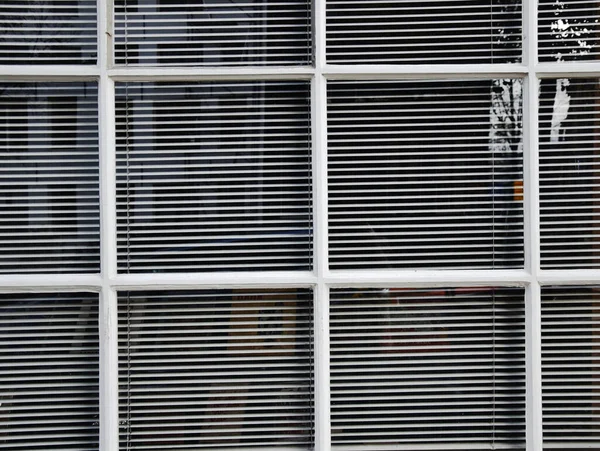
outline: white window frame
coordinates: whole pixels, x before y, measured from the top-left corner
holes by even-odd
[[[117,291],[167,288],[194,289],[244,287],[280,288],[287,287],[310,287],[314,289],[315,321],[314,329],[315,345],[315,451],[331,451],[329,367],[329,289],[339,287],[507,286],[526,287],[526,445],[528,451],[542,451],[541,338],[541,286],[595,284],[600,283],[600,269],[580,270],[540,270],[540,230],[538,132],[538,92],[540,80],[544,78],[600,76],[600,62],[568,63],[537,63],[537,0],[523,0],[523,58],[520,64],[408,65],[329,65],[325,57],[325,0],[313,0],[313,29],[314,63],[312,67],[179,68],[135,67],[113,67],[112,62],[113,29],[112,0],[98,0],[98,63],[94,66],[72,65],[38,66],[0,66],[0,81],[76,81],[95,80],[99,82],[100,191],[101,205],[101,274],[0,275],[0,292],[43,292],[92,291],[100,294],[100,451],[115,451],[119,449],[117,315]],[[312,157],[314,236],[313,271],[235,272],[188,274],[117,274],[115,127],[115,81],[168,80],[311,80]],[[525,266],[520,270],[328,270],[327,212],[327,136],[326,85],[328,80],[395,79],[471,79],[519,77],[524,80],[523,130],[524,134],[524,232]]]

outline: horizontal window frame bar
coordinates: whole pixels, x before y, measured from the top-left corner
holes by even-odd
[[[538,281],[541,286],[555,286],[592,285],[598,285],[600,282],[600,269],[580,269],[558,270],[549,270],[539,269],[537,276]]]
[[[0,292],[64,292],[100,292],[103,285],[102,277],[98,274],[22,274],[17,275],[0,275]]]
[[[12,66],[4,65],[0,65],[0,80],[5,81],[18,81],[20,82],[29,81],[91,81],[98,80],[101,74],[100,66],[94,65],[16,65]]]
[[[316,275],[309,271],[271,271],[257,272],[231,272],[215,274],[210,272],[202,273],[130,274],[119,274],[114,277],[109,278],[108,282],[113,289],[120,290],[173,289],[206,289],[229,288],[311,288],[317,285],[318,281]]]
[[[241,68],[231,67],[115,67],[107,69],[106,74],[115,81],[190,81],[221,80],[310,80],[316,75],[322,75],[329,80],[382,80],[405,79],[458,79],[525,78],[533,72],[539,78],[567,78],[600,77],[600,62],[559,62],[535,64],[533,71],[525,64],[491,64],[389,65],[376,64],[368,65],[344,65],[326,64],[319,70],[312,66],[245,67]],[[0,81],[98,81],[102,71],[98,65],[0,65]]]
[[[124,67],[112,68],[107,71],[108,76],[118,82],[129,81],[194,81],[217,80],[221,81],[228,80],[259,80],[263,81],[274,80],[310,80],[315,74],[315,67],[307,66],[286,67],[247,67],[241,68],[225,67],[221,68],[215,67],[206,68],[200,67],[195,68],[155,67]]]
[[[376,269],[374,270],[342,270],[326,271],[322,276],[310,271],[288,271],[200,273],[159,273],[120,274],[107,278],[97,274],[50,274],[0,275],[0,291],[89,291],[98,292],[103,289],[124,290],[169,289],[205,289],[242,287],[247,288],[310,288],[323,284],[331,288],[376,287],[401,287],[488,286],[524,287],[535,281],[530,273],[524,270],[386,270]],[[543,272],[540,283],[544,285],[566,284],[571,285],[596,283],[600,278],[600,270],[558,270]]]
[[[323,277],[323,282],[332,288],[357,287],[367,287],[371,285],[378,287],[394,287],[398,286],[420,288],[450,286],[488,286],[525,287],[533,281],[532,275],[524,270],[474,270],[470,271],[458,270],[394,270],[376,269],[374,270],[364,270],[350,271],[346,270],[330,271]]]
[[[533,67],[537,77],[541,79],[548,78],[575,78],[596,77],[600,77],[600,62],[563,62],[559,63],[539,63]]]
[[[408,79],[449,79],[460,78],[461,80],[468,79],[495,78],[525,78],[529,71],[528,66],[521,64],[453,64],[429,65],[425,64],[415,65],[338,65],[326,64],[321,73],[329,80],[368,80],[397,78]]]
[[[385,287],[409,287],[420,288],[450,286],[490,286],[525,287],[535,282],[543,286],[552,286],[597,285],[600,278],[600,269],[540,270],[536,278],[526,270],[390,270],[374,269],[376,270],[340,270],[326,271],[321,277],[310,271],[290,271],[199,273],[161,273],[119,274],[104,281],[100,274],[8,274],[0,275],[0,292],[50,292],[65,291],[70,292],[83,291],[98,292],[108,288],[118,290],[235,288],[313,288],[320,284],[333,288]]]

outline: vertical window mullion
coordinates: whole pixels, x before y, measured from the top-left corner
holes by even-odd
[[[108,76],[112,43],[112,19],[112,0],[98,0],[98,65],[100,70],[99,91],[99,133],[100,167],[100,218],[101,266],[102,288],[100,296],[99,323],[100,347],[99,351],[100,411],[100,451],[118,450],[118,359],[117,298],[116,293],[110,285],[110,281],[116,274],[116,216],[115,133],[114,81]]]
[[[312,80],[311,102],[313,157],[312,161],[313,173],[314,225],[314,267],[318,280],[318,284],[315,290],[314,313],[314,372],[315,439],[314,447],[315,451],[329,451],[331,447],[330,379],[329,332],[329,289],[323,280],[328,272],[328,209],[327,200],[328,196],[327,185],[327,97],[326,80],[323,73],[326,63],[326,0],[313,0],[313,37],[315,74]]]
[[[312,152],[313,185],[314,239],[314,268],[320,280],[328,273],[328,250],[327,185],[327,99],[326,80],[323,74],[325,67],[325,42],[326,0],[314,0],[313,5],[313,36],[315,73],[312,81],[311,90]]]
[[[535,72],[538,60],[537,37],[537,0],[524,3],[523,26],[524,36],[523,61],[528,67],[528,76],[525,81],[523,93],[524,117],[524,224],[525,268],[532,276],[532,280],[526,290],[526,428],[527,450],[532,451],[541,451],[543,447],[542,424],[541,359],[541,292],[538,277],[540,262],[540,215],[539,192],[538,111],[539,81]]]
[[[100,298],[99,323],[100,346],[99,350],[100,356],[99,360],[100,382],[99,390],[100,402],[100,451],[118,450],[118,379],[117,318],[117,297],[115,291],[105,284],[102,290]]]
[[[328,243],[327,166],[326,125],[327,121],[326,104],[326,81],[318,69],[312,81],[312,88],[313,176],[314,222],[314,267],[318,280],[318,284],[315,291],[314,335],[315,391],[315,451],[327,451],[331,450],[330,393],[329,325],[329,289],[324,280],[328,272]]]
[[[315,298],[314,303],[314,331],[313,336],[314,344],[313,348],[314,352],[314,396],[315,416],[314,420],[315,430],[314,447],[315,451],[329,451],[331,446],[330,381],[330,362],[329,339],[329,287],[320,281],[314,293]]]
[[[542,451],[543,447],[542,424],[541,371],[541,292],[539,283],[534,281],[527,287],[525,300],[526,304],[525,311],[526,321],[525,325],[526,345],[526,429],[527,451]]]
[[[326,0],[315,0],[312,2],[313,6],[313,26],[312,28],[313,32],[314,62],[317,74],[323,73],[322,72],[326,63]]]

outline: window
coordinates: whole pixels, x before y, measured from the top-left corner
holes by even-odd
[[[600,449],[596,336],[599,311],[595,308],[600,272],[598,197],[599,83],[598,1],[587,0],[372,0],[34,0],[1,2],[0,14],[0,450],[254,450],[379,451]]]

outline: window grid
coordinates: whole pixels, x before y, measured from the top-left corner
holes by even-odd
[[[527,388],[527,450],[542,450],[541,411],[541,345],[540,286],[591,284],[600,279],[600,270],[539,270],[539,206],[537,114],[538,107],[537,88],[541,78],[597,76],[600,72],[600,63],[594,62],[565,64],[537,63],[537,25],[536,2],[525,2],[523,64],[493,65],[436,66],[415,69],[407,66],[346,67],[325,64],[325,0],[314,0],[314,68],[177,69],[113,68],[110,62],[112,57],[111,0],[98,0],[99,16],[99,57],[96,67],[74,65],[39,67],[1,66],[0,77],[2,81],[99,80],[101,205],[101,275],[0,275],[0,292],[14,292],[35,290],[53,292],[87,290],[100,292],[100,447],[101,451],[118,449],[117,342],[116,290],[143,290],[160,286],[180,288],[228,287],[233,285],[272,287],[315,286],[315,372],[316,450],[327,451],[330,447],[329,400],[328,301],[329,289],[337,287],[457,285],[476,286],[491,282],[499,286],[526,286]],[[116,275],[116,252],[115,162],[113,153],[115,138],[114,111],[114,80],[210,80],[224,77],[239,79],[312,80],[313,155],[315,262],[313,272],[293,273],[280,272],[242,275],[219,273],[208,276],[184,275]],[[327,191],[323,164],[326,160],[326,81],[340,79],[382,79],[466,77],[473,78],[504,77],[508,74],[525,78],[524,126],[525,270],[433,271],[329,271],[327,264]]]

